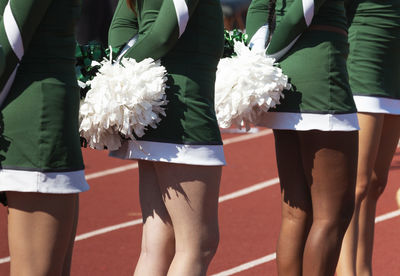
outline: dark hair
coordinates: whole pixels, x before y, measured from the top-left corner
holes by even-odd
[[[275,28],[275,16],[276,0],[269,0],[269,7],[268,22],[268,26],[270,37],[267,39],[269,40]]]
[[[126,0],[127,2],[128,7],[134,11],[135,11],[135,8],[136,0]]]

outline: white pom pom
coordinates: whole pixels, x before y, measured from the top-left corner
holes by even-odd
[[[215,95],[216,113],[219,125],[223,128],[229,127],[233,124],[239,127],[245,125],[246,129],[250,128],[250,124],[256,123],[258,117],[261,112],[265,112],[276,105],[280,103],[280,99],[283,95],[282,91],[291,87],[288,81],[288,77],[282,73],[282,70],[274,65],[275,60],[269,57],[262,51],[252,51],[241,42],[235,41],[234,48],[237,56],[221,59],[218,66],[215,88]]]
[[[111,64],[111,62],[106,60],[101,63],[101,67],[98,74],[89,83],[91,87],[86,96],[80,108],[80,134],[87,140],[88,144],[91,148],[100,149],[116,150],[121,146],[122,136],[135,140],[134,134],[139,137],[143,136],[148,126],[155,128],[157,123],[161,120],[160,115],[165,116],[164,107],[167,103],[165,91],[167,78],[165,68],[161,66],[159,61],[155,62],[149,58],[138,63],[133,59],[123,58],[120,63]]]

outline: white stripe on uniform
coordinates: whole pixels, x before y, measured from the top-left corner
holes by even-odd
[[[24,48],[21,34],[19,28],[11,10],[10,1],[9,1],[5,9],[3,17],[3,20],[6,34],[9,41],[10,45],[18,59],[21,60],[24,54]]]
[[[186,28],[189,18],[189,11],[186,3],[185,0],[173,0],[178,22],[179,28],[179,37],[181,36]]]
[[[303,13],[307,27],[308,26],[310,25],[314,15],[314,0],[302,0],[303,12]]]

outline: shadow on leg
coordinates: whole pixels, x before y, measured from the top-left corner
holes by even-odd
[[[353,213],[354,207],[355,189],[357,169],[358,143],[358,132],[354,131],[350,132],[336,132],[308,131],[299,133],[300,140],[305,171],[311,175],[311,194],[313,210],[313,222],[305,246],[303,262],[303,275],[312,276],[327,276],[334,275],[340,251],[342,239],[349,224]]]
[[[285,276],[294,276],[301,275],[302,271],[303,253],[306,240],[311,223],[312,213],[311,199],[309,187],[304,172],[298,136],[296,131],[284,130],[274,130],[276,151],[281,190],[282,218],[282,222],[277,247],[277,258],[278,274]]]
[[[197,166],[177,164],[161,163],[154,163],[166,207],[171,218],[174,231],[176,248],[175,255],[168,272],[168,275],[184,275],[198,276],[205,275],[209,264],[216,252],[219,240],[218,215],[218,205],[219,187],[222,168],[215,166]]]
[[[167,273],[175,253],[175,242],[173,229],[170,217],[167,211],[164,203],[156,170],[153,162],[145,161],[139,161],[139,191],[143,220],[143,227],[141,251],[134,275],[139,276],[144,276],[148,275],[157,276],[165,276]]]

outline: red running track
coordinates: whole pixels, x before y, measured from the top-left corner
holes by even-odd
[[[263,129],[257,134],[224,134],[225,151],[228,164],[223,171],[219,212],[220,216],[221,242],[218,251],[210,267],[208,275],[276,275],[274,254],[280,221],[280,196],[274,152],[273,137],[268,130]],[[140,219],[141,217],[138,196],[138,173],[134,162],[109,158],[105,152],[83,149],[88,180],[91,187],[90,191],[81,194],[81,209],[72,267],[72,275],[94,275],[98,276],[107,275],[133,275],[134,265],[139,255],[141,231]],[[400,150],[398,150],[392,164],[388,186],[379,203],[377,213],[380,221],[376,224],[376,238],[374,256],[374,275],[397,275],[400,271],[400,265],[398,261],[400,254],[400,217],[395,200],[395,192],[400,185]],[[0,208],[0,275],[9,275],[8,251],[6,227],[6,208]],[[128,170],[113,173],[106,170],[119,168]],[[95,176],[99,171],[106,175]],[[234,140],[239,136],[242,141]]]

